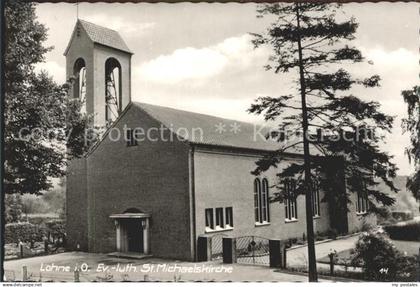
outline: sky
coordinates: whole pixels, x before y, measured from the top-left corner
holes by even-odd
[[[291,89],[295,75],[276,74],[263,70],[270,52],[268,48],[253,49],[250,33],[262,33],[270,22],[268,18],[256,19],[256,3],[238,4],[180,3],[174,4],[122,3],[79,3],[79,18],[119,31],[133,54],[132,62],[132,100],[165,106],[249,122],[262,122],[260,118],[246,111],[258,96],[278,96]],[[404,148],[410,144],[408,134],[402,134],[400,122],[407,112],[400,92],[419,83],[419,3],[349,3],[343,5],[344,17],[355,17],[359,25],[353,44],[361,50],[366,59],[372,61],[375,65],[357,64],[350,69],[355,76],[381,75],[381,88],[354,90],[355,94],[366,100],[380,101],[382,111],[396,117],[392,134],[388,135],[382,148],[394,156],[394,161],[400,169],[398,175],[409,175],[414,169],[404,154]],[[36,12],[39,19],[49,30],[46,44],[55,48],[46,55],[46,61],[37,66],[37,70],[46,69],[59,84],[65,82],[65,59],[63,55],[77,19],[77,8],[75,4],[57,3],[37,4]]]

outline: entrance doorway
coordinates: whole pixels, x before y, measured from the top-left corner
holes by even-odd
[[[121,221],[122,227],[126,230],[127,242],[127,251],[130,252],[143,253],[144,251],[143,240],[143,233],[144,231],[141,222],[141,220],[135,219],[124,219]]]
[[[149,221],[150,215],[145,213],[137,212],[139,213],[130,213],[114,214],[109,217],[115,220],[114,221],[116,228],[116,251],[126,253],[149,254]]]

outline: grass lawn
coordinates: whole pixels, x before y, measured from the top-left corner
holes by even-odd
[[[408,241],[392,240],[392,241],[398,250],[403,253],[407,251],[407,255],[411,256],[412,255],[417,255],[419,254],[420,242],[416,241]],[[351,249],[346,249],[348,250],[344,250],[337,253],[338,257],[337,265],[345,265],[346,261],[349,261],[350,256],[351,258],[351,252],[350,254]],[[316,260],[318,261],[316,262],[329,264],[330,260],[328,256],[326,256]]]
[[[338,256],[336,264],[339,265],[345,265],[346,261],[347,261],[348,264],[351,256],[350,251],[352,250],[350,249],[346,249],[348,250],[344,250],[337,253],[337,257]],[[317,260],[318,261],[316,262],[329,264],[330,263],[330,259],[328,255]]]

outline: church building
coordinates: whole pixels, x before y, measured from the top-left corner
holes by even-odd
[[[255,162],[268,153],[278,148],[278,143],[265,139],[260,128],[253,124],[160,106],[131,101],[131,58],[133,54],[118,32],[78,19],[65,53],[67,77],[73,81],[71,96],[84,99],[86,113],[94,115],[94,125],[108,127],[102,138],[83,158],[70,161],[68,169],[66,197],[68,249],[104,253],[120,252],[148,254],[158,257],[193,261],[197,260],[197,241],[199,236],[213,236],[222,234],[231,237],[251,235],[274,239],[302,238],[306,232],[305,196],[278,202],[270,202],[276,190],[273,186],[278,180],[276,174],[290,163],[303,161],[303,154],[298,151],[289,153],[278,168],[273,168],[257,177],[251,173],[256,167]],[[324,191],[316,190],[313,194],[314,202],[312,211],[315,232],[323,233],[334,229],[343,234],[360,230],[365,222],[375,223],[375,218],[366,215],[368,205],[365,199],[352,193],[347,209],[339,204],[322,201]],[[345,176],[338,170],[334,177],[341,182],[338,192],[346,193]],[[291,179],[286,187],[292,194],[295,187]]]

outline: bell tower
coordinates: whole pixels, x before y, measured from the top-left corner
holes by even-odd
[[[111,124],[131,101],[131,58],[133,54],[129,49],[124,41],[118,32],[83,20],[78,19],[67,47],[64,53],[66,57],[66,77],[71,80],[72,84],[70,93],[73,97],[82,99],[84,103],[83,110],[88,114],[93,116],[93,124],[96,126],[105,126]]]

